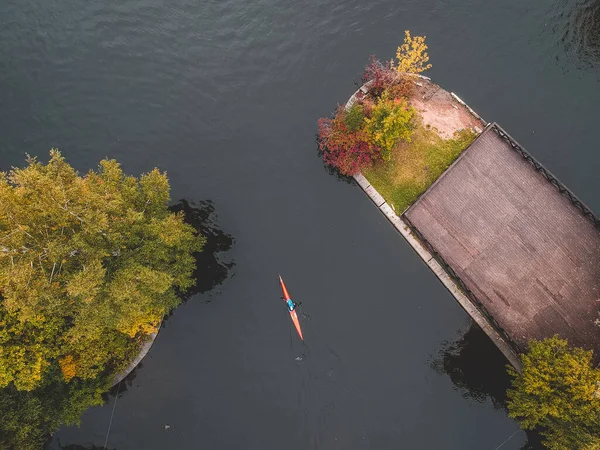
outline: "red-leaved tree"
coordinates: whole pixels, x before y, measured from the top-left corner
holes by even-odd
[[[358,173],[372,164],[374,160],[380,158],[380,150],[375,146],[369,142],[369,137],[362,128],[354,131],[350,131],[346,124],[345,118],[346,110],[339,105],[334,118],[321,118],[318,122],[318,136],[319,148],[322,153],[325,164],[335,167],[342,175],[350,176]]]
[[[396,82],[398,75],[393,66],[393,60],[382,62],[372,55],[369,64],[366,65],[365,70],[362,76],[362,83],[371,82],[370,89],[370,93],[375,96],[379,96],[381,92]]]
[[[393,60],[382,62],[372,55],[370,61],[366,66],[362,78],[362,83],[371,82],[369,92],[372,97],[380,97],[384,90],[387,90],[392,98],[409,97],[414,87],[413,82],[409,77],[400,73],[395,69]]]

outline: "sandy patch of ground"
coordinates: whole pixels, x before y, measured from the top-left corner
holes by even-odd
[[[428,125],[437,132],[438,135],[444,139],[452,138],[455,132],[466,128],[471,129],[479,134],[486,124],[478,119],[463,105],[454,98],[451,94],[430,81],[423,79],[415,79],[416,84],[414,93],[411,95],[410,102],[417,110],[422,117],[424,125]]]

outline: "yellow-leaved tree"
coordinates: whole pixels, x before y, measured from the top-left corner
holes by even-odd
[[[172,214],[168,208],[170,188],[166,174],[155,169],[138,178],[126,175],[115,160],[102,160],[97,170],[81,176],[67,163],[58,150],[52,150],[47,165],[29,157],[27,167],[0,174],[0,389],[13,383],[17,390],[30,391],[43,386],[59,366],[64,381],[92,379],[113,374],[127,365],[139,347],[157,328],[162,318],[181,302],[178,294],[193,284],[192,275],[195,267],[194,252],[201,250],[204,241],[184,219],[182,214]]]
[[[432,65],[428,63],[429,59],[427,51],[428,47],[425,43],[426,36],[421,37],[419,36],[411,37],[410,31],[406,30],[405,33],[404,43],[400,46],[397,49],[396,57],[398,61],[396,68],[397,71],[401,73],[408,73],[419,74],[432,67]]]
[[[538,427],[545,438],[544,445],[550,450],[594,450],[600,448],[600,399],[597,388],[600,384],[600,371],[595,366],[593,359],[593,352],[578,348],[570,348],[567,341],[555,336],[541,341],[533,340],[529,344],[527,353],[520,355],[523,366],[522,374],[509,367],[509,373],[513,376],[512,387],[507,393],[509,416],[517,419],[523,429],[534,429]]]

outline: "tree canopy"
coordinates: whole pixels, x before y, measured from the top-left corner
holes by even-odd
[[[63,379],[60,369],[55,364],[45,375],[41,386],[31,391],[18,391],[13,383],[0,390],[0,450],[38,450],[42,448],[50,435],[61,425],[73,425],[78,424],[82,413],[89,407],[100,405],[104,402],[101,394],[110,388],[112,377],[97,378],[83,380],[76,377],[67,383]]]
[[[425,42],[425,37],[411,37],[410,32],[406,30],[404,42],[397,50],[397,64],[392,60],[382,63],[373,56],[361,79],[367,87],[367,92],[357,92],[348,108],[339,106],[333,117],[318,119],[318,145],[325,164],[344,176],[351,176],[368,169],[382,160],[387,163],[391,160],[393,148],[402,142],[409,142],[418,122],[418,113],[411,104],[410,99],[414,91],[414,77],[406,74],[417,74],[431,67]]]
[[[416,112],[415,108],[408,104],[407,100],[402,98],[391,98],[385,90],[372,108],[371,116],[364,119],[366,132],[375,146],[381,150],[381,154],[384,161],[389,161],[391,157],[391,152],[393,148],[399,141],[410,142],[412,133],[415,129],[413,122]]]
[[[27,167],[0,174],[0,378],[0,388],[13,383],[18,390],[32,390],[42,385],[45,373],[58,364],[65,382],[75,378],[86,380],[123,368],[134,355],[140,343],[157,328],[163,316],[180,303],[177,293],[191,285],[194,266],[193,252],[201,250],[204,241],[183,219],[183,215],[169,212],[170,188],[166,174],[155,169],[140,177],[126,176],[115,160],[102,160],[98,169],[81,176],[65,161],[58,150],[52,149],[47,165],[29,157]]]
[[[430,60],[427,52],[428,47],[425,43],[426,36],[421,37],[419,36],[412,37],[409,30],[405,30],[405,34],[404,43],[398,47],[396,56],[399,64],[396,66],[396,70],[401,73],[410,73],[419,74],[429,69],[433,66],[427,62]]]
[[[529,345],[528,352],[522,355],[523,371],[521,375],[509,367],[509,371],[513,377],[512,388],[508,390],[508,407],[510,416],[517,419],[524,429],[540,428],[546,439],[543,445],[552,450],[590,450],[600,448],[600,371],[592,366],[592,352],[579,348],[569,348],[568,341],[555,337],[541,341],[533,340]]]

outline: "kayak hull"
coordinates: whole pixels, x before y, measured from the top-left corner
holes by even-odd
[[[295,310],[290,312],[290,316],[300,338],[303,340],[303,337],[302,332],[297,314]]]
[[[293,311],[290,311],[290,316],[292,321],[301,340],[303,340],[303,336],[299,321],[297,314],[295,310],[291,310]],[[284,300],[287,302],[287,300],[291,300],[291,298],[284,283],[280,275],[279,277],[280,285],[281,287]]]

